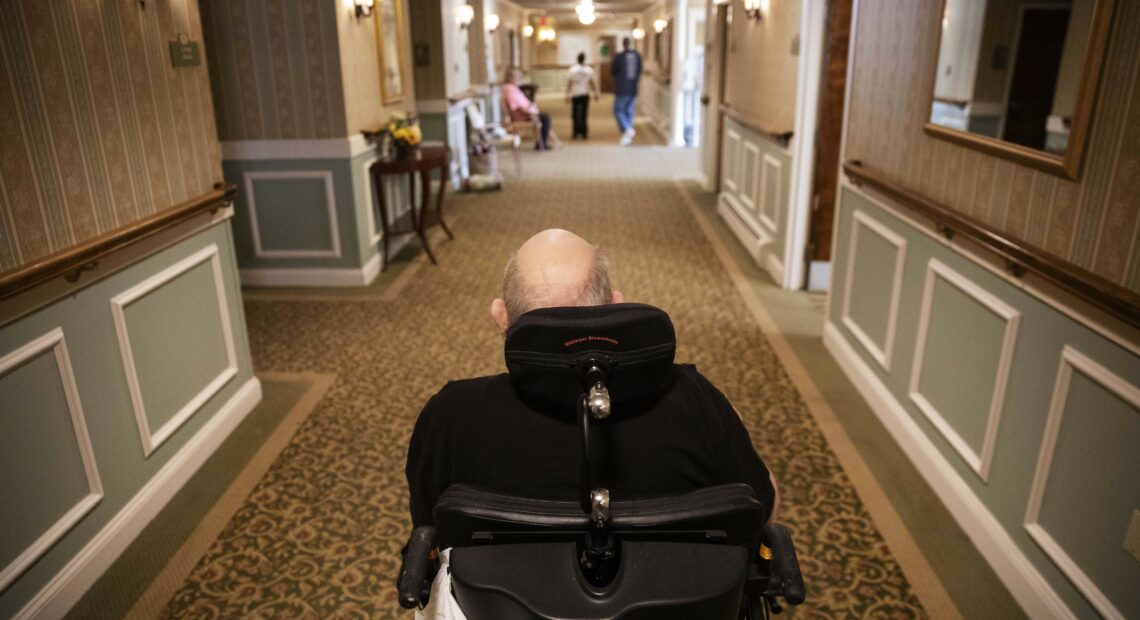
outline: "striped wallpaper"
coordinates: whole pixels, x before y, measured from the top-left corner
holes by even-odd
[[[1074,182],[923,134],[923,125],[929,116],[925,106],[933,86],[933,73],[941,15],[939,2],[897,2],[890,0],[860,0],[847,134],[846,159],[858,159],[902,185],[1131,290],[1140,292],[1140,153],[1140,0],[1118,0],[1080,181]]]
[[[344,3],[339,0],[201,0],[206,42],[211,58],[209,69],[214,90],[214,103],[218,113],[218,133],[222,140],[309,139],[343,137],[347,135],[345,107],[338,42],[337,11]]]
[[[6,271],[121,227],[209,191],[222,176],[206,66],[173,69],[167,44],[182,32],[201,42],[197,0],[167,0],[145,4],[127,0],[3,0],[0,4],[0,271]]]

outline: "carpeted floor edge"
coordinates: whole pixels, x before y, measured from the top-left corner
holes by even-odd
[[[200,558],[207,552],[222,530],[265,474],[300,426],[317,405],[336,379],[336,374],[309,373],[259,372],[258,376],[263,379],[281,381],[305,380],[311,382],[309,387],[231,483],[183,544],[124,617],[131,620],[148,620],[157,616],[182,585]]]
[[[681,181],[675,181],[676,188],[753,317],[761,328],[833,451],[897,561],[902,568],[924,608],[931,617],[952,620],[961,620],[962,616],[954,602],[913,538],[905,524],[843,428],[835,413],[764,305],[752,291],[745,276],[729,254],[708,220]]]

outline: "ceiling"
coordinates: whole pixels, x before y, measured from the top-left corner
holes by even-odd
[[[595,0],[594,4],[600,20],[604,19],[607,15],[639,13],[659,3],[652,0]],[[544,11],[546,15],[553,17],[571,17],[575,15],[574,8],[578,0],[512,0],[513,3],[527,10]]]

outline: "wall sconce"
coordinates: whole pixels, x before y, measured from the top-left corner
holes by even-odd
[[[746,16],[750,19],[762,20],[764,16],[768,11],[769,7],[769,0],[744,0],[744,8]]]
[[[456,15],[457,22],[461,30],[462,29],[466,29],[472,21],[474,17],[474,9],[472,5],[468,4],[465,4],[458,7]]]
[[[639,27],[633,28],[631,33],[633,39],[639,41],[645,38],[645,30]]]
[[[490,14],[485,17],[486,27],[489,33],[493,33],[497,31],[500,25],[500,17],[496,14]]]
[[[654,20],[653,25],[654,31],[657,33],[662,33],[668,25],[668,23],[665,19],[659,18]]]
[[[553,42],[557,36],[556,32],[551,26],[543,26],[538,29],[537,38],[539,42]]]
[[[522,34],[524,38],[530,38],[534,33],[534,27],[530,24],[525,24],[522,29]]]
[[[359,19],[371,16],[373,9],[375,0],[354,0],[354,9],[356,18]]]

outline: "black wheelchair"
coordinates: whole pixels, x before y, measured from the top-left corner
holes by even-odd
[[[426,605],[437,566],[433,550],[449,548],[452,594],[468,618],[689,619],[693,618],[760,619],[782,611],[780,600],[793,606],[804,601],[805,591],[790,533],[782,525],[766,523],[770,514],[746,484],[726,484],[676,496],[636,499],[611,498],[609,491],[591,480],[600,446],[591,444],[591,426],[603,426],[611,415],[621,415],[621,406],[653,394],[673,367],[676,334],[666,312],[637,303],[583,308],[538,309],[519,317],[508,332],[504,353],[514,387],[523,394],[549,402],[576,403],[582,464],[580,501],[556,501],[509,496],[465,485],[452,485],[443,492],[434,509],[435,525],[415,528],[407,545],[397,583],[399,604],[408,609]]]

